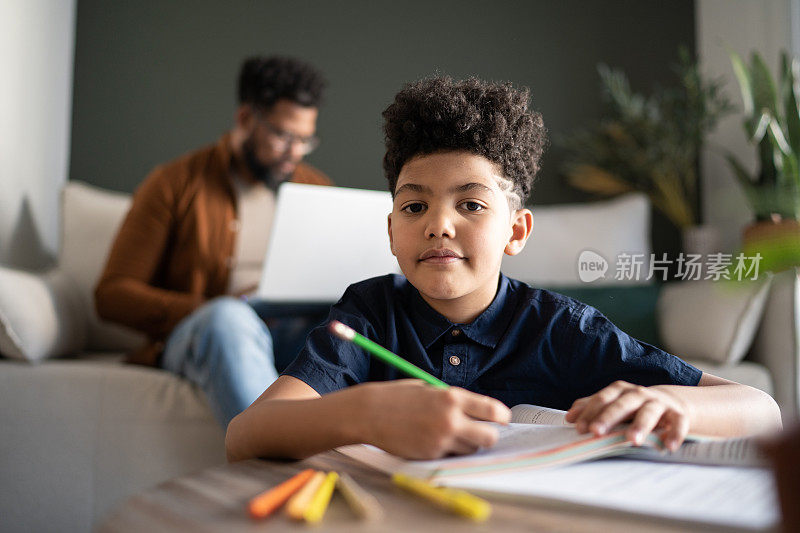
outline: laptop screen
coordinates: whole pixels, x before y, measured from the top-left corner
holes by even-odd
[[[336,302],[350,284],[376,276],[400,272],[397,262],[390,250],[386,219],[393,208],[390,192],[289,183],[283,183],[278,190],[275,216],[261,278],[256,296],[273,302],[310,302],[329,303]]]

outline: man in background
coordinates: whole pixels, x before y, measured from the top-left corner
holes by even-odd
[[[313,184],[330,184],[330,179],[301,160],[317,146],[316,123],[325,81],[314,67],[297,59],[281,57],[255,57],[243,62],[238,81],[238,105],[233,126],[218,142],[155,168],[136,191],[131,207],[117,235],[94,294],[98,316],[143,332],[150,342],[129,357],[130,362],[161,367],[191,380],[203,389],[216,418],[224,426],[263,392],[277,377],[274,355],[278,332],[269,328],[246,298],[258,284],[274,211],[276,186],[285,181]],[[304,330],[295,323],[289,325],[296,334]],[[285,359],[297,353],[280,353]]]

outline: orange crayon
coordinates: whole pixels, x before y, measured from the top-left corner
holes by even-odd
[[[277,486],[262,493],[250,500],[248,507],[249,514],[255,519],[262,519],[266,517],[282,505],[312,477],[315,472],[313,469],[306,469],[285,481]]]

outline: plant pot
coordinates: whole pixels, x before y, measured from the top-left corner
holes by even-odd
[[[743,242],[742,251],[746,257],[761,254],[760,270],[776,272],[800,265],[800,220],[789,218],[784,218],[774,214],[770,220],[756,222],[746,227],[743,232]]]

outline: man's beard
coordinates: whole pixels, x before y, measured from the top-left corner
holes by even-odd
[[[254,178],[264,183],[269,189],[276,190],[279,185],[291,178],[291,173],[282,173],[277,170],[280,160],[277,164],[267,165],[263,164],[257,157],[255,150],[255,143],[252,135],[244,141],[242,146],[243,158],[248,170]]]

